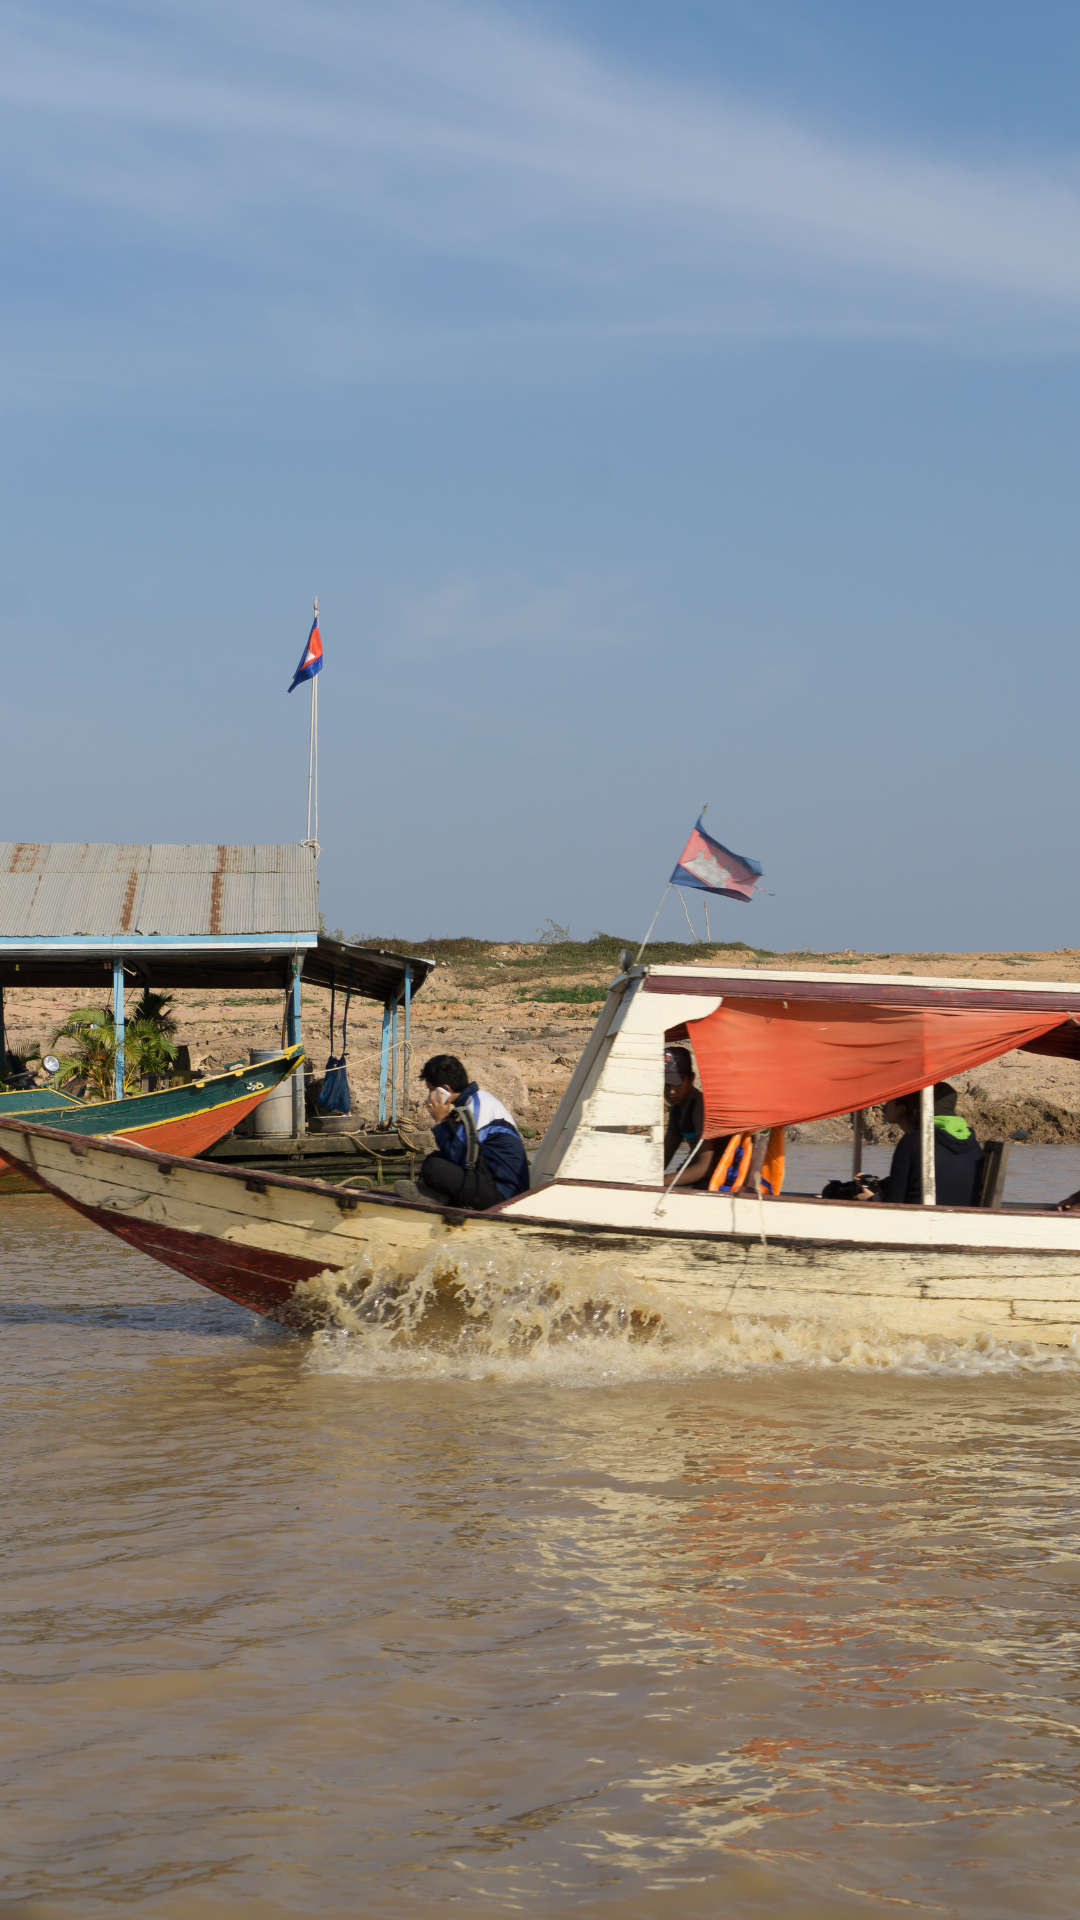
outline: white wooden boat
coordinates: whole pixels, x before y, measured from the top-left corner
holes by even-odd
[[[797,1086],[804,1111],[787,1111],[788,1122],[851,1109],[835,1102],[837,1087],[858,1091],[858,1106],[903,1092],[1021,1046],[1075,1057],[1080,1034],[1080,985],[927,979],[703,967],[630,969],[616,980],[535,1161],[533,1190],[485,1214],[470,1214],[396,1196],[199,1162],[106,1138],[84,1139],[25,1121],[0,1119],[0,1156],[110,1232],[233,1301],[301,1326],[323,1315],[336,1275],[348,1280],[353,1300],[425,1278],[430,1300],[452,1293],[460,1270],[572,1274],[577,1300],[615,1301],[622,1285],[639,1316],[669,1300],[711,1319],[746,1313],[779,1322],[837,1310],[906,1334],[953,1339],[988,1331],[999,1339],[1068,1343],[1080,1329],[1080,1216],[1035,1208],[956,1208],[833,1201],[788,1193],[775,1198],[663,1189],[663,1051],[673,1040],[693,1046],[706,1096],[706,1132],[774,1123],[787,1086]],[[818,1055],[830,1062],[814,1112],[805,1107]]]

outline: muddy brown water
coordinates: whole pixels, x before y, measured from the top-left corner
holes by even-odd
[[[712,1916],[1072,1915],[1080,1840],[1080,1375],[1076,1356],[978,1341],[930,1351],[867,1328],[738,1329],[703,1346],[675,1326],[665,1344],[554,1336],[521,1355],[481,1330],[459,1352],[399,1354],[338,1330],[312,1342],[279,1333],[111,1241],[47,1198],[0,1206],[4,1452],[1,1914],[40,1920],[131,1912],[165,1917],[470,1914]],[[1080,1185],[1080,1153],[1040,1149],[1013,1180],[1061,1191]]]

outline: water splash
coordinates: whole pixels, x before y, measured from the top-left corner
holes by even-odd
[[[1080,1342],[1061,1348],[1023,1339],[1004,1342],[985,1329],[962,1340],[905,1335],[870,1317],[855,1319],[822,1312],[774,1322],[755,1315],[710,1312],[673,1297],[670,1287],[627,1277],[614,1263],[584,1274],[574,1259],[549,1253],[531,1260],[525,1251],[496,1262],[466,1251],[449,1254],[443,1248],[410,1280],[397,1277],[366,1255],[348,1270],[318,1274],[298,1288],[296,1297],[316,1331],[307,1363],[313,1370],[359,1377],[416,1377],[542,1381],[570,1386],[749,1372],[777,1368],[871,1370],[958,1376],[1023,1371],[1080,1371]]]

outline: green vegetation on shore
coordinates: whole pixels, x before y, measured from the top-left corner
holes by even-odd
[[[401,954],[411,954],[445,963],[457,962],[491,970],[499,967],[528,975],[551,971],[554,966],[565,972],[601,967],[618,968],[621,951],[627,948],[635,959],[640,942],[598,932],[589,941],[543,940],[534,943],[489,941],[467,936],[409,941],[396,937],[356,936],[354,944]],[[711,943],[671,942],[649,942],[641,958],[647,964],[675,964],[692,959],[738,955],[754,961],[777,957],[769,951],[738,941]]]
[[[575,987],[562,987],[526,988],[519,990],[518,998],[536,1003],[567,1003],[574,1004],[597,1003],[604,1001],[607,997],[607,989],[583,984]]]

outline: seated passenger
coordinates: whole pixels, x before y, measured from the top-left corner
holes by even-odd
[[[934,1086],[936,1204],[944,1206],[977,1206],[980,1197],[983,1169],[983,1152],[968,1122],[956,1114],[957,1092],[947,1081]],[[855,1197],[862,1199],[876,1198],[893,1204],[922,1202],[920,1119],[921,1094],[916,1092],[886,1103],[883,1112],[887,1124],[899,1124],[904,1132],[894,1151],[889,1175],[879,1183],[874,1194],[865,1185]]]
[[[488,1091],[479,1089],[456,1056],[434,1056],[421,1068],[421,1078],[430,1092],[426,1107],[434,1122],[435,1151],[424,1160],[419,1181],[396,1181],[394,1190],[404,1198],[421,1198],[468,1209],[486,1210],[529,1189],[529,1170],[524,1143],[509,1111]]]
[[[685,1149],[686,1157],[672,1185],[681,1186],[706,1186],[715,1160],[715,1142],[703,1143],[704,1097],[694,1081],[692,1056],[688,1048],[672,1047],[665,1050],[664,1063],[665,1098],[669,1110],[664,1145],[664,1179],[669,1181]]]

